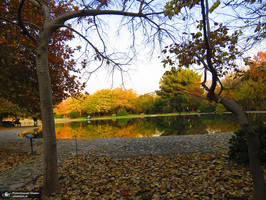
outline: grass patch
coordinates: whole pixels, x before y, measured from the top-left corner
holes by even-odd
[[[164,114],[131,114],[124,116],[105,116],[97,117],[93,117],[89,119],[90,121],[93,120],[104,120],[117,119],[134,118],[152,117],[169,116],[176,116],[181,115],[178,113],[166,113]],[[197,112],[190,112],[190,114],[200,114]],[[186,113],[184,112],[182,113],[181,114],[182,115],[186,115]],[[81,119],[80,117],[79,119]]]

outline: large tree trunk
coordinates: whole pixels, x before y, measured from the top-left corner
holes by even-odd
[[[55,131],[54,122],[53,105],[52,98],[52,92],[49,72],[48,63],[48,44],[50,39],[51,33],[43,32],[40,39],[36,49],[36,62],[37,68],[39,89],[40,95],[41,110],[42,118],[43,133],[44,149],[44,179],[42,191],[42,195],[50,194],[58,191],[59,189],[58,167],[57,158],[57,151]]]
[[[259,154],[260,150],[260,145],[258,137],[254,130],[249,123],[245,113],[239,106],[237,103],[232,100],[222,98],[215,94],[209,98],[213,99],[215,102],[219,102],[224,105],[225,108],[233,113],[237,118],[239,124],[245,133],[247,140],[248,147],[249,163],[250,168],[253,182],[253,199],[256,200],[265,200],[266,195],[265,184],[264,176],[263,171],[261,167]]]

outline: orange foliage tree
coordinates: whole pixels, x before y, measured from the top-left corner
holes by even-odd
[[[236,99],[243,103],[247,110],[262,110],[266,109],[266,105],[265,101],[266,97],[266,73],[265,69],[266,61],[266,52],[259,52],[254,58],[252,61],[250,65],[250,69],[246,72],[242,80],[241,84],[236,93]]]
[[[32,50],[36,47],[35,46],[33,41],[23,35],[23,33],[15,22],[17,18],[17,12],[19,5],[19,1],[15,0],[8,1],[4,0],[0,2],[1,11],[0,20],[0,61],[1,65],[0,84],[0,96],[9,101],[19,105],[22,108],[27,108],[28,111],[32,113],[40,112],[40,103],[38,83],[36,64],[35,56],[36,52]],[[73,58],[74,50],[69,47],[66,43],[74,37],[70,29],[56,31],[52,40],[50,41],[48,58],[49,60],[49,66],[54,105],[59,103],[71,94],[77,92],[82,88],[80,83],[74,74],[80,72],[76,68],[76,64]],[[27,21],[27,25],[33,30],[37,27],[43,26],[42,17],[36,8],[31,3],[26,3],[22,13],[23,20]],[[69,9],[66,7],[55,7],[55,1],[48,2],[54,10],[54,15],[57,16],[62,12]],[[10,20],[5,22],[3,18]],[[34,35],[39,32],[35,30]]]

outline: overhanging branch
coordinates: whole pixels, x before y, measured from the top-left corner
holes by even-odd
[[[140,17],[148,19],[150,19],[146,16],[154,15],[158,15],[163,14],[163,12],[149,13],[145,14],[141,13],[129,12],[117,10],[94,10],[88,9],[86,10],[82,10],[74,11],[67,13],[64,14],[55,19],[54,20],[54,25],[59,25],[63,24],[68,20],[73,19],[77,17],[91,16],[108,15],[116,15],[132,17]]]
[[[99,51],[97,47],[96,47],[83,35],[81,33],[70,27],[65,25],[61,25],[61,27],[64,27],[69,29],[77,34],[82,38],[95,50],[96,54],[100,56],[103,60],[105,60],[109,63],[111,63],[121,71],[123,71],[121,65],[123,65],[123,64],[115,62],[114,60],[105,55],[101,52]],[[99,67],[98,67],[94,70],[92,70],[94,71],[89,73],[91,74],[97,71],[103,64],[103,62],[102,62]],[[124,65],[126,65],[125,63]]]

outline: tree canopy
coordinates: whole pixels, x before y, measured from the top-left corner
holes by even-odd
[[[250,165],[253,182],[253,199],[264,199],[266,195],[265,186],[265,182],[262,169],[261,170],[259,154],[260,153],[259,144],[259,140],[257,135],[249,122],[245,113],[237,103],[231,99],[226,99],[221,96],[223,88],[220,78],[221,76],[226,74],[226,71],[232,67],[237,73],[239,70],[234,62],[234,61],[241,53],[236,46],[239,36],[243,32],[240,30],[236,30],[231,36],[227,26],[220,25],[215,20],[211,21],[209,16],[220,6],[220,1],[218,0],[209,8],[209,0],[194,1],[169,1],[166,6],[165,15],[171,18],[175,15],[182,16],[181,9],[191,9],[196,7],[195,5],[199,3],[200,5],[200,12],[202,16],[202,21],[195,20],[198,24],[197,28],[201,31],[196,33],[185,32],[185,34],[191,34],[192,36],[186,41],[181,42],[178,44],[174,44],[168,48],[167,46],[163,53],[169,52],[178,58],[180,63],[185,66],[202,65],[204,70],[204,77],[202,85],[207,93],[207,98],[211,101],[222,104],[226,109],[234,114],[238,120],[239,124],[244,131],[247,138]],[[175,63],[169,55],[164,61],[165,64],[175,65]],[[247,4],[252,4],[258,2],[255,0],[254,1],[230,1],[233,2],[237,2],[236,4],[247,2]],[[193,47],[199,44],[203,44],[202,52]],[[207,71],[211,76],[211,81],[210,85],[207,84]],[[254,31],[254,32],[262,28],[259,24]],[[212,27],[219,25],[221,27],[213,30]],[[219,83],[221,90],[217,92],[217,86]],[[181,49],[189,49],[185,54]],[[261,0],[258,0],[259,4],[263,4]],[[258,40],[259,36],[252,39]],[[261,16],[257,19],[261,20],[263,17]],[[186,16],[182,19],[186,20]],[[225,6],[221,9],[224,10]]]
[[[203,90],[200,85],[201,79],[201,75],[200,75],[192,70],[172,67],[171,71],[167,71],[162,77],[160,81],[160,90],[156,91],[157,95],[164,99],[165,106],[168,106],[170,110],[176,112],[183,107],[189,107],[194,109],[194,105],[201,101],[201,98],[203,94]]]
[[[35,58],[36,54],[33,41],[23,35],[23,33],[16,23],[18,13],[19,1],[15,0],[8,1],[4,0],[0,2],[1,11],[0,18],[0,61],[1,65],[0,84],[0,97],[18,105],[22,108],[27,108],[28,111],[32,113],[40,112],[40,103],[38,83],[36,64]],[[67,42],[74,38],[71,30],[67,29],[63,29],[55,32],[49,46],[49,69],[50,71],[54,105],[59,103],[71,94],[78,92],[83,87],[76,76],[79,71],[76,66],[73,56],[74,50],[67,45]],[[23,8],[23,20],[27,21],[27,25],[32,29],[33,27],[42,26],[42,16],[32,4],[25,2],[25,6]],[[53,1],[47,3],[49,3],[53,9],[55,17],[59,15],[61,12],[69,10],[64,6],[60,7],[60,11]],[[3,20],[5,19],[10,19],[7,21]]]

